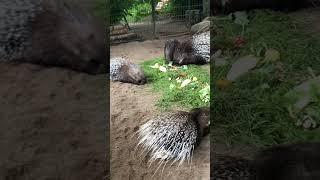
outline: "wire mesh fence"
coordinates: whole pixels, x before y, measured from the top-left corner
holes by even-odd
[[[154,7],[155,11],[152,11],[151,3],[148,8],[142,10],[146,12],[140,12],[144,15],[138,19],[134,19],[130,18],[130,15],[123,15],[122,18],[120,14],[111,14],[111,31],[116,29],[120,30],[122,26],[123,31],[128,34],[125,35],[132,34],[128,36],[140,36],[146,38],[150,38],[155,36],[159,37],[160,36],[174,35],[181,34],[185,34],[189,33],[192,25],[199,22],[204,18],[209,15],[208,12],[209,5],[207,4],[210,0],[189,0],[186,2],[181,4],[175,5],[168,0],[163,0],[157,3],[154,3]]]

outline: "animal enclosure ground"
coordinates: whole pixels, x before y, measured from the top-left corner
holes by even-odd
[[[100,180],[106,178],[109,167],[107,156],[107,152],[109,145],[107,113],[108,104],[107,99],[106,82],[108,77],[104,74],[94,76],[62,68],[46,67],[32,64],[1,62],[0,67],[0,122],[0,180],[29,180],[60,179],[77,180],[81,179]],[[7,19],[2,17],[1,30],[10,29],[10,24],[14,24],[15,17],[19,21],[20,27],[15,27],[17,38],[22,36],[20,32],[39,32],[39,29],[54,30],[55,27],[46,22],[46,27],[32,26],[31,12],[33,8],[33,1],[16,2],[8,6],[7,1],[1,1],[1,11],[5,9],[12,12],[17,9],[23,9],[28,5],[28,10],[18,11],[11,15],[10,23],[3,23]],[[96,4],[89,0],[76,1],[77,5],[82,6],[86,9],[90,9]],[[17,44],[11,38],[9,51],[14,55],[20,51],[16,48]],[[70,33],[72,28],[76,28],[74,21],[69,19],[67,24],[72,26],[65,27],[61,26],[66,32]],[[46,47],[40,48],[37,43],[32,43],[33,47],[39,47],[32,50],[39,52],[53,46],[52,42]],[[80,15],[73,18],[82,22],[87,20],[79,14],[69,8],[68,13]],[[66,47],[58,46],[58,52],[65,52]],[[47,11],[38,16],[48,16],[53,11]],[[51,52],[48,52],[58,60],[61,56]],[[24,38],[20,38],[20,45],[28,41]],[[39,24],[47,19],[40,18]],[[31,21],[24,22],[25,16]],[[1,42],[2,47],[7,42]],[[58,13],[54,11],[54,17]],[[42,36],[39,40],[45,40]],[[91,29],[90,25],[85,28]],[[51,5],[58,5],[58,2]],[[26,56],[30,55],[29,50]],[[85,27],[81,25],[77,28]],[[5,61],[1,56],[1,61]],[[56,63],[61,65],[61,61]]]
[[[0,63],[0,69],[1,73],[0,80],[1,85],[0,88],[0,118],[1,122],[0,131],[0,143],[1,147],[0,154],[0,179],[68,179],[72,180],[83,179],[101,180],[106,174],[108,167],[106,156],[106,151],[108,147],[107,124],[107,119],[106,108],[108,108],[108,104],[106,100],[107,96],[105,89],[106,75],[93,76],[60,68],[50,68],[37,65],[27,64],[18,64]]]
[[[219,20],[215,21],[216,25],[221,28],[214,42],[216,46],[224,51],[223,58],[227,61],[227,65],[216,67],[215,72],[211,75],[213,80],[217,84],[213,90],[214,94],[213,110],[215,125],[211,128],[212,138],[216,141],[231,144],[237,143],[257,148],[282,143],[286,143],[298,141],[309,141],[318,140],[320,136],[318,128],[314,129],[306,129],[297,126],[297,122],[307,115],[310,115],[316,123],[319,124],[320,120],[320,116],[316,114],[309,114],[313,111],[307,111],[306,108],[298,112],[291,112],[287,109],[292,106],[292,97],[284,97],[292,88],[309,79],[313,78],[310,68],[315,76],[320,74],[320,63],[319,63],[320,51],[319,18],[319,9],[307,9],[290,14],[286,14],[263,10],[257,11],[249,16],[249,24],[245,26],[245,30],[243,36],[246,42],[243,47],[234,48],[234,39],[240,35],[243,31],[242,27],[229,20]],[[251,54],[261,59],[256,67],[237,79],[232,85],[228,84],[226,77],[233,63],[234,63],[238,58]],[[317,93],[314,93],[315,99],[310,105],[315,112],[319,112],[319,99],[316,98]],[[280,60],[276,55],[267,60],[265,52],[272,49],[272,52],[279,52]],[[262,64],[261,60],[266,60]]]
[[[209,137],[204,138],[199,147],[194,153],[193,162],[189,164],[185,163],[178,167],[174,165],[170,168],[168,164],[162,173],[162,167],[153,177],[153,175],[157,168],[156,163],[149,168],[145,160],[140,158],[139,159],[140,151],[135,149],[138,142],[135,135],[140,125],[144,124],[147,120],[160,112],[159,108],[155,107],[157,102],[162,95],[153,91],[150,84],[140,86],[118,82],[111,82],[111,132],[111,152],[112,156],[111,161],[111,178],[118,179],[153,179],[168,179],[174,179],[178,180],[187,179],[196,179],[202,177],[202,179],[209,179],[210,166]],[[140,64],[148,60],[163,56],[164,39],[160,40],[139,42],[132,42],[111,47],[111,57],[121,56],[127,58],[135,63]],[[191,37],[180,37],[176,39],[182,40]]]

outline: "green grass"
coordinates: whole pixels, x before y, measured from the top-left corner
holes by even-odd
[[[209,85],[209,73],[199,66],[195,65],[188,65],[186,70],[185,68],[176,66],[177,70],[173,71],[169,70],[166,72],[162,72],[158,69],[149,67],[157,63],[162,66],[166,67],[168,69],[172,69],[165,64],[163,58],[156,58],[149,61],[145,61],[141,65],[147,77],[149,83],[152,87],[153,90],[160,93],[161,97],[158,102],[157,106],[164,109],[168,109],[173,106],[177,106],[185,108],[192,108],[205,106],[209,106],[209,102],[205,102],[200,96],[200,92],[207,84]],[[182,81],[188,79],[193,79],[194,76],[198,80],[190,82],[190,83],[184,87],[180,88],[181,84],[177,82],[176,78],[178,78]],[[209,99],[209,93],[208,96]]]
[[[320,133],[319,129],[313,130],[304,130],[296,126],[295,123],[302,115],[302,113],[298,114],[296,119],[289,115],[287,108],[291,100],[283,97],[290,89],[304,80],[310,78],[307,68],[311,66],[315,74],[319,74],[320,70],[320,44],[319,40],[313,38],[303,30],[304,25],[296,22],[287,15],[270,11],[266,11],[260,10],[250,15],[250,24],[246,27],[244,35],[247,42],[243,48],[236,50],[231,48],[232,40],[241,34],[242,27],[229,20],[223,20],[215,21],[216,24],[221,27],[216,37],[212,38],[216,47],[223,48],[225,55],[231,61],[243,55],[254,54],[264,47],[271,48],[278,50],[281,55],[280,66],[271,63],[259,66],[242,77],[226,90],[221,90],[214,86],[212,92],[215,96],[211,100],[212,113],[214,117],[214,122],[211,130],[213,138],[224,142],[231,143],[238,142],[254,146],[267,146],[275,144],[306,140],[315,140],[320,139]],[[229,70],[230,66],[225,67],[216,67],[211,75],[213,82],[224,78]],[[318,102],[315,106],[320,111]],[[267,83],[270,88],[264,88]]]

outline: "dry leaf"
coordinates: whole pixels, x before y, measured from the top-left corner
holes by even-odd
[[[225,89],[231,86],[232,85],[232,81],[221,79],[216,81],[216,86],[221,89]]]
[[[265,53],[265,57],[263,61],[264,62],[268,62],[266,63],[271,62],[275,62],[280,60],[280,52],[274,49],[267,49]]]

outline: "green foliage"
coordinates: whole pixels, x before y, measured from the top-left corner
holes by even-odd
[[[142,3],[140,4],[136,4],[128,10],[127,19],[130,22],[136,22],[149,15],[151,15],[152,11],[151,4],[149,3]]]
[[[202,0],[189,0],[191,1],[183,0],[170,0],[169,2],[160,13],[164,14],[168,14],[169,13],[173,15],[179,15],[177,16],[184,15],[186,10],[190,8],[191,9],[202,9]]]
[[[243,35],[245,30],[245,26],[249,24],[249,21],[247,15],[245,11],[241,11],[243,12],[236,12],[234,13],[235,17],[234,23],[238,24],[242,26],[242,30],[241,35]]]
[[[169,14],[174,12],[175,10],[174,5],[172,1],[169,1],[167,5],[166,4],[160,12],[160,14]]]
[[[111,3],[110,13],[111,17],[111,24],[118,22],[119,22],[125,17],[128,15],[128,11],[136,2],[137,4],[137,0],[112,0]]]
[[[111,4],[111,24],[112,24],[123,21],[128,21],[133,22],[137,21],[146,16],[151,14],[152,9],[151,6],[151,0],[125,0],[127,1],[119,0],[113,0]],[[156,3],[160,0],[155,0],[155,4]]]
[[[232,61],[238,57],[254,53],[260,56],[264,54],[263,51],[268,48],[277,50],[281,56],[280,61],[277,54],[277,61],[265,64],[261,64],[235,82],[230,88],[223,90],[213,87],[214,97],[211,103],[212,111],[215,123],[211,131],[215,139],[222,139],[223,142],[239,142],[256,146],[267,146],[281,143],[285,143],[304,140],[316,140],[320,138],[320,131],[305,130],[295,125],[296,119],[292,118],[287,110],[288,100],[283,96],[296,85],[309,78],[308,71],[308,67],[312,67],[316,75],[320,72],[320,66],[319,62],[320,52],[320,41],[311,36],[303,31],[304,25],[296,23],[287,15],[271,11],[260,10],[249,16],[250,23],[246,25],[246,29],[243,35],[246,40],[245,47],[238,49],[234,49],[231,42],[243,32],[242,27],[230,20],[218,20],[214,23],[222,27],[223,33],[218,33],[216,37],[212,38],[216,47],[224,47],[224,52],[229,52],[229,60]],[[214,82],[225,77],[230,67],[216,67],[212,76]],[[319,110],[316,102],[313,108]],[[316,100],[319,95],[314,95]],[[229,40],[227,43],[222,40]]]
[[[171,0],[171,1],[173,5],[173,6],[178,7],[188,7],[189,5],[192,6],[202,6],[202,0]]]
[[[161,97],[157,105],[162,108],[167,109],[174,105],[181,106],[187,108],[192,108],[196,107],[209,106],[209,103],[206,98],[209,98],[209,74],[203,69],[199,66],[195,65],[191,65],[179,67],[172,67],[167,64],[165,64],[163,58],[157,58],[152,60],[144,62],[142,65],[144,71],[147,77],[148,81],[152,86],[155,91],[161,92]],[[166,72],[161,72],[159,69],[154,67],[157,62],[159,66],[161,66],[167,70]]]

